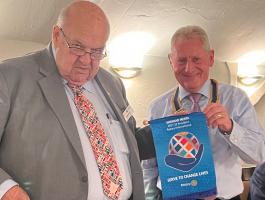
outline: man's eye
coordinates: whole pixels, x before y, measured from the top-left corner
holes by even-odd
[[[195,63],[199,63],[200,62],[200,58],[196,57],[194,58],[193,59],[194,64]]]
[[[98,49],[90,49],[95,53],[102,54],[104,50],[105,49],[100,48]]]
[[[83,47],[77,44],[72,44],[72,48],[83,49],[85,49]]]
[[[178,62],[179,65],[182,65],[186,63],[186,59],[179,59]]]

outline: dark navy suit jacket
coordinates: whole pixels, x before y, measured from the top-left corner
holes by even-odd
[[[251,200],[265,200],[265,161],[264,163],[257,167],[254,172],[251,178],[250,185],[250,194]]]

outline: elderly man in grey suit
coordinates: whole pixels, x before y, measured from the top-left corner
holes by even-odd
[[[105,200],[112,199],[123,200],[127,199],[144,200],[144,194],[142,173],[139,161],[137,144],[134,137],[135,129],[135,120],[130,114],[129,106],[121,80],[99,67],[100,60],[105,56],[105,45],[109,35],[109,23],[103,11],[96,5],[88,1],[75,1],[62,11],[52,32],[52,42],[46,49],[26,56],[5,61],[0,64],[0,134],[1,138],[0,149],[0,196],[2,200],[23,200],[27,199],[44,200]]]

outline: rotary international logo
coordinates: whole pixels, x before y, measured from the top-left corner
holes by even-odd
[[[165,163],[169,166],[175,169],[183,171],[189,171],[196,166],[199,162],[203,154],[203,144],[200,144],[197,138],[192,133],[188,132],[180,132],[176,134],[170,139],[169,146],[169,153],[165,158]]]

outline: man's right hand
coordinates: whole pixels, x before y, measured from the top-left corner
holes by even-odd
[[[181,115],[191,114],[190,113],[190,111],[185,110],[181,109],[181,110],[175,112],[174,115],[180,116]]]
[[[7,191],[1,199],[2,200],[30,200],[30,199],[26,192],[20,187],[16,185],[16,186],[13,187]]]

